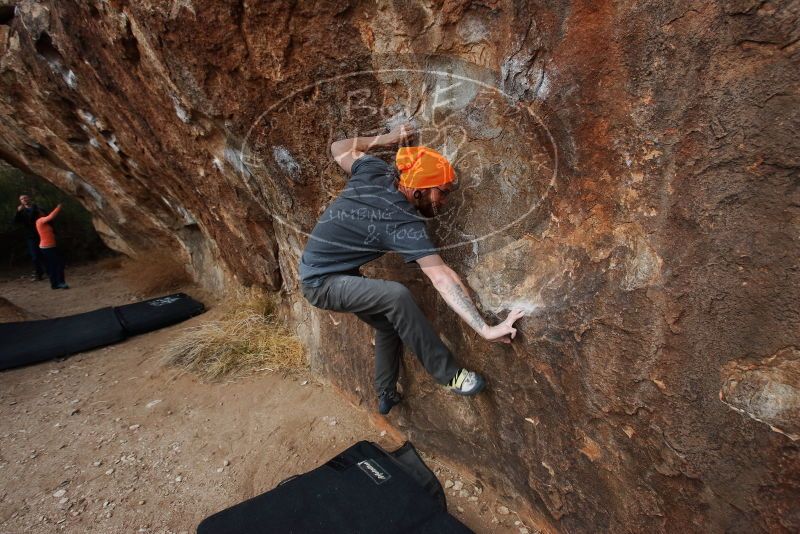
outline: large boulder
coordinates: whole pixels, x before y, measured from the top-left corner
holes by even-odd
[[[494,321],[514,305],[528,310],[513,346],[487,344],[456,318],[418,271],[390,255],[365,269],[368,274],[406,282],[460,361],[488,376],[489,391],[475,399],[456,398],[435,385],[412,356],[406,357],[402,382],[407,401],[391,417],[422,449],[446,456],[502,490],[543,525],[567,532],[800,531],[800,445],[796,418],[799,402],[798,181],[800,138],[797,2],[713,1],[695,5],[649,1],[591,2],[265,2],[222,0],[0,1],[0,157],[65,189],[87,206],[107,244],[132,256],[157,247],[182,258],[200,283],[215,289],[254,284],[285,295],[285,308],[309,348],[313,367],[355,398],[373,406],[371,330],[353,317],[312,309],[298,293],[297,266],[305,241],[321,210],[347,182],[327,153],[330,141],[349,135],[379,133],[411,116],[421,130],[421,141],[442,151],[454,162],[461,186],[450,211],[430,223],[445,258],[475,290],[480,309]]]

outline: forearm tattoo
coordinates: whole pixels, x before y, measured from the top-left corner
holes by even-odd
[[[469,296],[460,285],[454,282],[447,282],[442,289],[442,293],[445,298],[453,309],[476,331],[480,332],[486,324],[482,317]]]

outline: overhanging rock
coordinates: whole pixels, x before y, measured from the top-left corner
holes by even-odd
[[[159,2],[3,0],[0,17],[0,157],[71,192],[88,208],[109,245],[132,255],[157,247],[182,258],[201,284],[220,290],[241,284],[280,290],[318,371],[371,405],[372,347],[368,328],[353,318],[311,309],[297,292],[297,262],[319,212],[346,183],[327,153],[330,141],[349,135],[377,133],[411,116],[422,129],[422,140],[452,158],[461,183],[450,212],[430,223],[444,257],[473,287],[487,317],[520,303],[530,310],[512,347],[486,344],[456,318],[417,272],[388,257],[366,271],[406,283],[460,360],[488,376],[488,393],[472,400],[456,399],[431,382],[412,357],[405,362],[406,405],[392,417],[422,449],[444,454],[515,497],[521,507],[564,532],[800,531],[800,466],[792,412],[776,410],[775,384],[787,384],[788,362],[741,367],[800,343],[798,339],[797,178],[799,139],[797,2],[707,2],[691,8],[655,1],[590,2],[301,3],[183,0]]]

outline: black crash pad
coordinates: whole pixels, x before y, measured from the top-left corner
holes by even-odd
[[[154,330],[180,322],[203,312],[204,305],[181,292],[115,308],[108,307],[85,313],[46,320],[0,323],[0,370],[32,364],[89,350],[121,341],[127,337]]]
[[[472,532],[448,513],[442,487],[409,442],[393,453],[388,453],[375,444],[362,440],[323,465],[305,474],[289,479],[270,491],[208,517],[198,525],[197,534],[322,533],[330,534],[379,533],[465,534]]]
[[[126,338],[125,333],[112,307],[108,307],[89,312],[58,318],[22,322],[0,323],[0,370],[39,362],[88,350],[98,347],[118,342]]]
[[[171,295],[155,298],[140,302],[121,306],[115,308],[118,318],[127,335],[136,335],[168,326],[177,323],[204,312],[205,308],[203,304],[193,299],[184,293],[177,293]]]

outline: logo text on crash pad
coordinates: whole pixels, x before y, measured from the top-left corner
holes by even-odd
[[[378,485],[383,484],[391,478],[391,475],[384,470],[375,460],[363,460],[356,465],[365,473]]]

